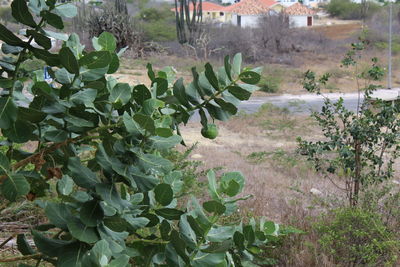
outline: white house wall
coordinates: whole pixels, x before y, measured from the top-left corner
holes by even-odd
[[[308,16],[289,16],[289,22],[292,28],[293,27],[307,27]]]
[[[254,28],[258,27],[259,21],[261,17],[261,15],[242,15],[241,18],[241,27],[244,28],[248,27],[250,28]],[[234,25],[238,25],[238,14],[237,16],[236,14],[232,16],[232,24]]]

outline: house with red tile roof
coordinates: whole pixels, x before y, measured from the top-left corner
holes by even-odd
[[[257,27],[260,17],[270,14],[277,14],[283,10],[283,6],[273,0],[242,0],[235,4],[226,7],[225,11],[232,14],[232,23],[239,26],[244,27]]]
[[[315,14],[315,11],[299,3],[296,3],[286,8],[285,8],[283,12],[289,17],[289,24],[293,27],[306,27],[313,26],[313,18]]]

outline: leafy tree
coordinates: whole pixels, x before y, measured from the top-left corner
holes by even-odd
[[[1,68],[0,127],[5,141],[6,153],[0,153],[1,196],[10,201],[16,201],[26,196],[31,200],[51,193],[50,201],[37,200],[48,218],[48,224],[33,226],[32,232],[35,248],[30,245],[24,234],[18,235],[17,244],[23,257],[0,259],[0,263],[30,258],[45,261],[60,267],[123,266],[213,266],[241,266],[246,263],[264,264],[259,254],[282,233],[278,225],[270,221],[249,219],[238,225],[227,223],[226,217],[237,211],[236,203],[249,197],[241,195],[245,181],[240,172],[230,172],[218,177],[211,171],[207,174],[210,199],[201,204],[193,197],[187,202],[180,197],[183,183],[182,172],[166,158],[173,147],[183,142],[179,129],[196,111],[200,114],[202,126],[206,129],[210,124],[206,112],[214,119],[224,120],[237,113],[237,105],[250,97],[260,79],[260,69],[241,69],[241,55],[236,55],[232,62],[227,56],[224,66],[216,71],[207,63],[203,74],[193,69],[193,81],[187,85],[163,71],[156,72],[148,64],[149,87],[142,84],[134,86],[120,82],[108,75],[117,72],[122,51],[116,52],[117,44],[112,34],[105,32],[93,40],[94,51],[86,51],[75,33],[69,36],[58,53],[50,53],[51,43],[49,37],[64,36],[44,29],[47,24],[61,30],[64,25],[61,17],[70,17],[76,14],[76,6],[69,4],[56,4],[56,0],[40,1],[13,0],[12,13],[16,21],[28,27],[25,34],[28,40],[24,41],[0,24],[0,39],[4,42],[2,50],[7,56],[2,59]],[[42,71],[37,71],[29,77],[21,75],[21,66],[29,57],[44,61],[53,80],[50,84],[44,81]],[[20,149],[21,145],[33,140],[37,145],[35,151],[27,152]],[[41,48],[31,46],[33,39]]]
[[[373,57],[371,67],[363,71],[359,71],[358,60],[367,43],[365,40],[352,45],[352,50],[348,52],[342,62],[344,67],[353,67],[356,73],[356,82],[358,86],[358,103],[356,112],[347,109],[342,98],[335,102],[324,96],[325,102],[321,112],[316,112],[312,115],[316,120],[321,128],[325,138],[318,141],[306,141],[299,138],[300,151],[308,156],[309,160],[313,161],[317,170],[324,173],[326,177],[332,180],[332,174],[344,178],[344,186],[336,185],[347,193],[349,203],[353,206],[357,205],[359,193],[363,187],[381,182],[392,177],[394,172],[394,161],[399,155],[400,148],[398,141],[400,130],[400,120],[398,116],[400,105],[396,103],[389,103],[373,97],[373,93],[379,86],[371,83],[381,79],[384,75],[384,71],[377,63],[377,59]],[[321,89],[327,82],[330,75],[326,73],[318,79],[313,71],[308,71],[305,76],[304,83],[305,89],[323,96]]]

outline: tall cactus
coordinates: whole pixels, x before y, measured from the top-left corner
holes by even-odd
[[[199,34],[202,21],[202,0],[175,0],[176,25],[178,41],[182,44],[187,43],[191,45],[195,43],[198,34]],[[192,6],[193,10],[191,13],[190,6]]]
[[[118,13],[127,14],[128,14],[128,12],[126,0],[115,0],[115,8]]]

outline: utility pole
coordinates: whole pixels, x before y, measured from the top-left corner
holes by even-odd
[[[393,15],[393,11],[392,0],[389,0],[389,40],[388,49],[389,47],[388,58],[388,89],[392,89],[392,35],[393,33],[392,29]]]

